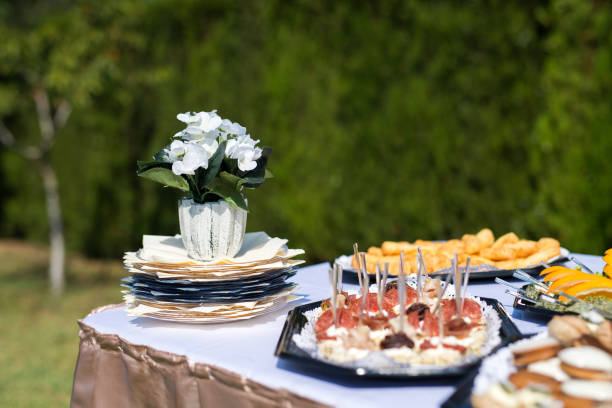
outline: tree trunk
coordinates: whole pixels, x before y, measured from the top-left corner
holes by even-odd
[[[51,286],[51,290],[54,294],[58,294],[62,292],[64,288],[65,243],[64,238],[63,226],[57,178],[54,170],[47,157],[43,157],[39,162],[39,171],[43,182],[49,227],[50,252],[49,275]]]

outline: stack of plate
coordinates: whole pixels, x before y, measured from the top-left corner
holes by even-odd
[[[287,280],[296,273],[295,267],[303,262],[292,258],[305,252],[298,249],[288,249],[284,239],[270,237],[263,232],[247,233],[241,249],[235,257],[206,262],[189,259],[179,236],[143,236],[143,248],[136,252],[127,252],[124,257],[124,266],[132,275],[124,278],[122,286],[128,288],[123,293],[130,315],[174,321],[197,323],[217,323],[251,318],[280,308],[287,302],[298,298],[291,294],[298,285]]]

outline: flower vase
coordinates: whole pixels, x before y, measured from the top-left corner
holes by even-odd
[[[220,258],[232,257],[238,253],[241,247],[245,233],[247,216],[247,211],[232,206],[223,199],[215,202],[197,203],[190,199],[180,199],[179,204],[179,219],[182,241],[190,257],[198,260],[209,261]]]

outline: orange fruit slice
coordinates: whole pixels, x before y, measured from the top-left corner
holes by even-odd
[[[579,283],[594,280],[598,280],[599,276],[586,273],[581,273],[577,274],[573,274],[563,277],[552,282],[549,287],[548,293],[554,292],[558,290],[564,290],[564,288],[571,287]]]
[[[570,269],[562,266],[560,266],[556,265],[558,266],[553,266],[545,269],[541,271],[539,275],[541,276],[545,275],[561,270],[566,270]]]
[[[568,294],[580,298],[587,296],[592,296],[603,295],[612,298],[612,281],[608,280],[610,282],[604,283],[600,281],[589,281],[578,284],[564,291]]]
[[[583,272],[572,269],[568,268],[564,268],[551,272],[544,276],[543,280],[544,282],[553,281],[568,276],[575,276],[582,273]]]

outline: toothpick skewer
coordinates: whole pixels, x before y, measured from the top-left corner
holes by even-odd
[[[444,336],[443,326],[442,313],[441,307],[438,313],[439,334],[440,338],[440,343],[442,343],[442,340]],[[438,304],[440,303],[441,299],[446,288],[442,289],[439,284],[439,278],[435,278],[438,280],[438,286],[437,284],[438,290]],[[450,273],[449,276],[450,278]]]
[[[331,288],[331,305],[334,324],[337,328],[338,325],[337,314],[336,306],[337,308],[337,270],[335,264],[334,267],[329,269],[329,277]]]
[[[383,300],[381,284],[382,283],[381,276],[380,264],[378,262],[376,265],[376,279],[377,295],[378,307],[379,313],[382,313],[383,307]]]
[[[405,310],[406,294],[406,286],[404,264],[404,250],[400,254],[399,277],[398,285],[399,299],[399,328],[400,333],[404,333]]]
[[[359,322],[360,325],[362,322],[363,317],[364,313],[367,313],[367,307],[366,309],[367,303],[368,293],[369,279],[369,275],[365,272],[363,279],[362,297],[361,306],[361,312]]]
[[[437,310],[440,306],[442,297],[446,291],[450,282],[452,275],[453,274],[449,272],[447,275],[444,285],[441,292],[438,293],[438,298],[435,306],[432,313],[435,314]]]
[[[366,262],[365,253],[361,253],[362,265],[363,274],[364,288],[364,293],[367,295],[369,292],[369,277],[368,272],[366,266]],[[367,282],[366,284],[366,280],[367,278]]]
[[[357,268],[359,283],[360,288],[362,288],[361,269],[362,269],[361,260],[360,254],[358,248],[358,244],[354,242],[353,246],[354,252],[355,259],[356,257]]]
[[[460,317],[461,307],[462,306],[461,299],[461,273],[458,266],[458,257],[456,252],[452,261],[452,266],[454,270],[454,284],[455,290],[456,312],[456,317]]]
[[[464,280],[463,283],[462,296],[461,307],[463,306],[465,297],[467,294],[467,289],[469,281],[470,271],[470,265],[471,259],[469,256],[466,261],[465,272]]]
[[[339,293],[342,293],[343,289],[343,268],[340,264],[336,264],[338,269],[338,277],[339,289]]]
[[[386,287],[389,271],[389,263],[385,263],[383,273],[382,289],[383,291],[383,299],[386,292]]]
[[[421,272],[424,267],[422,263],[422,258],[418,256],[417,261],[417,277],[416,281],[417,289],[417,301],[421,303],[422,297],[422,289],[421,276]],[[420,253],[420,247],[417,247],[417,249]]]
[[[428,277],[428,274],[426,269],[425,264],[423,257],[422,250],[421,252],[421,247],[417,247],[417,251],[418,257],[423,269],[423,276],[424,278]]]

